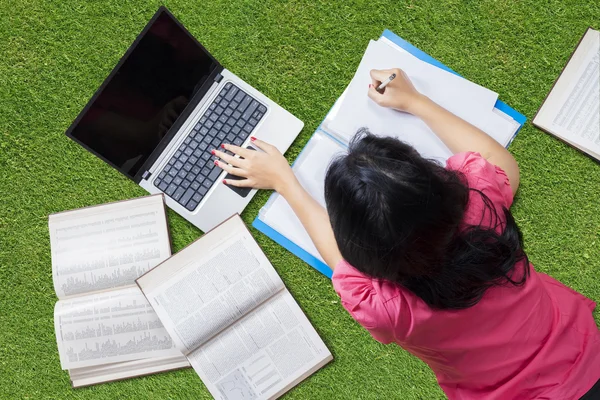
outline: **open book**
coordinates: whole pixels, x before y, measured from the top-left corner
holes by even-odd
[[[53,282],[58,301],[54,310],[55,330],[62,369],[68,369],[74,387],[84,386],[189,366],[185,357],[179,352],[154,311],[135,283],[135,279],[170,256],[171,252],[163,198],[162,194],[53,214],[49,216]]]
[[[600,31],[588,28],[568,62],[533,120],[534,125],[595,158],[600,161]]]
[[[179,349],[187,356],[192,366],[215,398],[224,400],[277,398],[331,360],[332,356],[238,215],[235,215],[137,280],[139,286],[158,315]]]

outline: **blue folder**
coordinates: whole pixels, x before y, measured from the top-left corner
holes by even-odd
[[[326,264],[303,249],[283,235],[262,221],[258,216],[254,221],[252,225],[258,230],[323,274],[329,278],[332,278],[332,271]],[[447,71],[460,76],[459,74],[424,52],[390,31],[386,29],[381,36],[386,38],[421,60],[436,66]],[[515,133],[515,137],[526,121],[526,117],[498,99],[494,107],[503,112],[512,118],[520,125]],[[319,125],[318,131],[321,127]]]

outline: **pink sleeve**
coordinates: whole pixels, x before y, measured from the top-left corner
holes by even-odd
[[[334,288],[340,297],[343,306],[359,324],[369,331],[373,338],[382,343],[387,344],[395,341],[394,332],[388,312],[385,306],[385,301],[377,291],[373,283],[373,279],[369,278],[358,271],[345,261],[342,260],[336,267],[333,274],[332,281]]]
[[[447,160],[447,168],[461,172],[465,175],[469,185],[471,188],[480,190],[489,197],[491,201],[498,205],[510,208],[513,201],[513,194],[508,177],[505,172],[501,168],[490,163],[478,153],[474,152],[457,153]]]

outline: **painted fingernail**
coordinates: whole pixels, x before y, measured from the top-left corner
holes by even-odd
[[[218,161],[216,160],[215,159],[214,164],[218,166]]]
[[[372,84],[369,84],[369,88],[371,88]]]
[[[221,144],[221,146],[224,150],[225,148],[225,144]]]
[[[224,178],[223,183],[226,184],[227,184],[227,182]]]
[[[212,151],[211,149],[211,154],[213,154],[214,155],[216,151],[214,148]]]
[[[257,139],[254,137],[249,138],[252,140],[250,141],[254,141]]]

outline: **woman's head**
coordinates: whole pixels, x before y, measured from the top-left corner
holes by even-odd
[[[507,280],[517,260],[524,257],[520,244],[520,235],[508,210],[504,233],[498,234],[492,229],[477,227],[463,227],[462,222],[470,191],[461,175],[423,157],[412,147],[395,139],[378,137],[362,130],[350,145],[348,154],[333,161],[328,170],[325,182],[325,198],[335,237],[343,257],[356,268],[368,275],[397,282],[411,290],[431,306],[438,308],[463,308],[475,304],[489,287]],[[491,214],[497,217],[496,211],[482,192]]]

